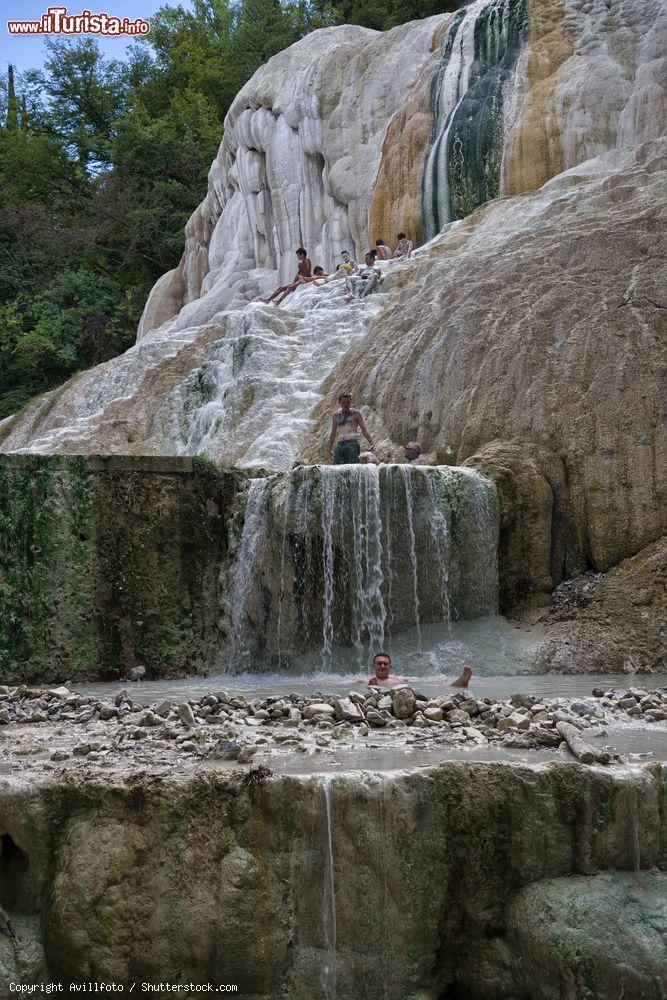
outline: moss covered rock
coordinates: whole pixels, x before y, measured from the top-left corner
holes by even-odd
[[[112,678],[126,675],[129,668],[143,664],[148,677],[204,672],[214,663],[220,644],[220,578],[228,558],[228,523],[242,476],[235,471],[223,471],[207,461],[184,458],[89,458],[66,456],[16,455],[0,457],[0,680],[53,681],[74,678]]]

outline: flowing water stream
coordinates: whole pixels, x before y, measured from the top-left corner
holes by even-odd
[[[478,0],[457,13],[442,43],[439,69],[433,81],[431,102],[434,121],[430,146],[425,163],[422,185],[422,211],[427,239],[434,238],[450,221],[463,218],[484,202],[500,195],[504,137],[504,106],[515,87],[514,70],[527,30],[527,0]]]
[[[453,622],[493,614],[497,606],[497,499],[492,484],[473,470],[444,467],[433,468],[404,465],[303,467],[286,474],[250,481],[243,531],[231,576],[230,620],[233,648],[229,663],[231,672],[314,669],[316,661],[322,672],[350,669],[367,660],[369,653],[394,644],[405,631],[414,629],[414,650],[425,655],[424,629],[436,622],[451,640]]]
[[[325,866],[325,882],[323,896],[323,922],[327,960],[323,970],[324,986],[324,992],[327,1000],[336,1000],[337,927],[336,918],[335,878],[333,844],[331,790],[331,780],[330,776],[324,776],[321,781],[325,805],[325,817],[327,829],[327,860]]]

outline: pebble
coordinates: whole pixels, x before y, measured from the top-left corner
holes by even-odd
[[[346,697],[328,698],[326,693],[245,699],[217,691],[179,704],[171,698],[147,707],[133,703],[125,689],[111,702],[71,693],[66,687],[44,690],[26,687],[6,688],[0,719],[5,724],[50,722],[60,737],[73,733],[72,722],[85,726],[87,731],[114,741],[111,750],[89,740],[54,751],[50,758],[54,763],[67,761],[72,755],[110,767],[128,755],[136,762],[168,765],[169,751],[174,745],[215,758],[248,762],[257,752],[257,745],[243,743],[242,733],[252,741],[257,728],[263,754],[313,751],[331,753],[332,743],[344,743],[350,737],[367,738],[372,731],[385,730],[392,746],[410,739],[424,746],[425,734],[409,738],[410,730],[430,729],[429,736],[438,743],[486,743],[490,740],[517,747],[559,747],[561,740],[554,728],[559,719],[583,729],[597,722],[608,723],[623,713],[630,718],[645,719],[648,725],[667,719],[667,689],[594,689],[595,703],[587,699],[539,699],[524,693],[513,695],[511,701],[471,698],[465,690],[429,699],[406,683],[385,691],[374,689],[364,693],[351,690]],[[45,746],[20,741],[15,735],[16,744],[9,753],[22,758],[45,752]],[[298,729],[312,726],[314,740],[305,742]],[[7,746],[8,732],[3,732],[3,740]]]
[[[327,703],[321,702],[314,702],[306,707],[303,714],[306,719],[311,719],[317,715],[331,716],[332,720],[335,715],[335,711],[333,707]]]
[[[352,698],[348,697],[336,701],[335,706],[335,714],[337,718],[352,722],[360,722],[364,720],[364,714]]]
[[[242,748],[239,744],[229,740],[220,740],[209,754],[213,757],[225,760],[234,760],[238,758]]]

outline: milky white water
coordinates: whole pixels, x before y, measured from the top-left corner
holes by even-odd
[[[205,454],[222,463],[242,467],[289,468],[307,440],[312,427],[312,411],[323,395],[323,384],[348,348],[365,334],[382,309],[382,293],[376,292],[364,299],[346,303],[344,281],[337,280],[321,288],[310,285],[292,293],[281,306],[251,303],[245,309],[225,314],[225,335],[211,346],[205,363],[194,371],[171,393],[156,419],[160,434],[179,455]],[[337,405],[334,393],[331,410]]]

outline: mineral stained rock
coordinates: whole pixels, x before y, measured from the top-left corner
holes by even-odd
[[[609,872],[595,876],[562,878],[538,882],[520,891],[511,905],[508,917],[508,937],[515,956],[522,956],[517,966],[522,987],[534,1000],[568,1000],[583,996],[598,1000],[622,997],[628,1000],[664,996],[667,986],[667,965],[665,900],[667,896],[667,875],[662,872],[641,873]]]
[[[666,189],[665,8],[658,0],[505,0],[488,2],[379,33],[350,26],[315,32],[262,66],[233,102],[205,200],[187,224],[185,252],[177,270],[159,280],[147,304],[137,345],[123,356],[82,374],[0,424],[0,449],[164,454],[205,452],[225,464],[288,469],[297,455],[323,460],[332,402],[342,385],[352,386],[383,458],[397,458],[402,443],[416,436],[437,462],[475,466],[495,477],[503,504],[501,609],[587,569],[604,572],[655,542],[665,532],[664,335],[664,210]],[[399,226],[418,241],[420,188],[438,114],[432,99],[442,78],[470,78],[447,143],[484,151],[483,164],[446,158],[448,171],[436,179],[466,214],[481,198],[471,193],[485,164],[484,195],[500,194],[436,237],[413,261],[390,266],[381,293],[348,307],[333,286],[296,293],[279,311],[245,303],[291,272],[296,245],[330,268],[343,247],[361,255],[376,235],[392,241]],[[472,64],[493,48],[506,15],[512,24],[511,52],[477,78]]]
[[[542,880],[577,875],[577,886],[595,881],[581,878],[612,867],[632,871],[637,851],[642,868],[665,862],[664,796],[659,767],[647,766],[628,775],[564,764],[545,767],[451,762],[411,774],[334,776],[325,792],[320,778],[271,777],[246,788],[239,773],[95,775],[52,775],[33,785],[0,782],[0,813],[7,912],[21,911],[31,921],[35,969],[42,941],[50,977],[71,980],[235,982],[242,996],[304,1000],[320,995],[322,977],[335,972],[338,995],[373,1000],[380,996],[403,998],[423,990],[432,997],[456,990],[487,1000],[522,995],[513,958],[535,953],[544,939],[549,977],[579,975],[576,948],[558,950],[544,916],[550,906],[555,922],[572,919],[565,892],[544,893]],[[621,956],[624,946],[635,969],[638,930],[621,927],[613,954]],[[577,910],[591,914],[604,903],[595,894],[578,896]],[[651,978],[660,960],[657,951],[646,970],[647,998],[659,998]],[[590,953],[603,954],[606,929],[590,936]],[[546,974],[535,976],[544,997],[551,981]],[[6,956],[0,966],[10,978],[16,974]],[[518,942],[516,957],[508,945],[509,928]],[[377,934],[378,918],[393,944]],[[331,931],[334,909],[337,932],[334,946]]]

